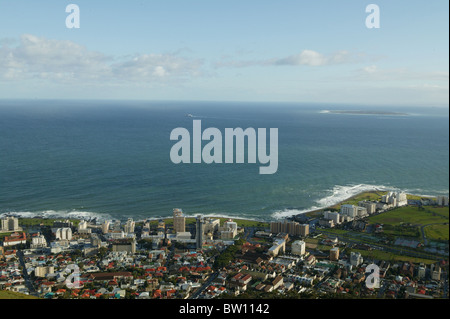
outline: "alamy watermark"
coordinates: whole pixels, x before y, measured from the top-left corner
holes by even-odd
[[[65,279],[65,284],[68,289],[76,289],[81,288],[80,274],[80,270],[78,266],[75,264],[71,264],[66,267],[66,268],[64,272],[69,275]]]
[[[379,267],[375,264],[371,264],[366,267],[366,273],[370,273],[367,277],[365,282],[367,288],[372,289],[376,288],[380,288],[380,271]]]
[[[366,27],[370,29],[374,28],[379,29],[380,27],[380,9],[378,5],[374,4],[371,4],[366,7],[366,13],[371,13],[367,16],[366,21]]]
[[[170,141],[179,141],[172,148],[170,152],[171,161],[175,164],[198,164],[202,163],[211,164],[233,164],[236,157],[236,163],[240,164],[245,163],[245,140],[247,140],[247,159],[249,164],[256,164],[258,160],[259,163],[267,166],[260,166],[259,174],[275,174],[278,169],[278,128],[270,128],[269,151],[267,148],[267,135],[266,128],[258,128],[257,131],[253,128],[248,128],[244,130],[241,128],[225,128],[225,136],[223,141],[222,132],[216,128],[208,128],[202,131],[202,125],[201,120],[193,120],[192,143],[191,142],[191,133],[185,128],[177,128],[172,131],[170,135]],[[209,141],[206,145],[202,146],[204,141]]]
[[[66,13],[70,13],[69,14],[66,18],[65,24],[68,29],[72,29],[74,28],[79,29],[80,27],[80,9],[78,5],[74,4],[70,4],[66,6]]]
[[[66,18],[65,24],[68,29],[74,29],[72,28],[80,29],[80,7],[76,4],[70,4],[66,6],[66,13],[70,13]],[[375,28],[376,29],[380,29],[380,7],[376,4],[370,4],[366,6],[366,13],[370,13],[366,18],[365,24],[367,28],[371,29]]]

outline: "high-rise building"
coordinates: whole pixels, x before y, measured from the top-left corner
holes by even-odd
[[[358,204],[358,206],[366,208],[368,214],[374,214],[376,211],[376,203],[367,201],[360,201]]]
[[[87,221],[82,220],[82,222],[81,220],[78,226],[78,231],[82,231],[87,229],[88,224]]]
[[[449,206],[449,197],[447,196],[437,196],[437,205],[440,206]]]
[[[18,231],[21,230],[19,226],[19,222],[18,218],[14,217],[6,217],[1,220],[1,231],[12,232]]]
[[[309,224],[301,224],[300,227],[300,236],[305,237],[307,237],[309,234]]]
[[[292,236],[301,236],[305,237],[309,235],[309,226],[308,224],[304,224],[302,225],[297,222],[290,221],[286,220],[282,221],[284,222],[271,222],[270,227],[271,234],[272,233],[276,233],[274,234],[282,233],[286,233]]]
[[[71,240],[72,238],[72,232],[71,228],[58,228],[55,233],[56,239],[61,240]]]
[[[426,275],[426,268],[423,266],[419,266],[421,267],[418,267],[417,273],[417,277],[420,279],[424,279]]]
[[[31,246],[29,246],[33,249],[39,248],[43,248],[47,247],[47,242],[43,234],[37,233],[39,234],[34,235],[32,238]]]
[[[306,252],[306,243],[303,241],[298,240],[298,241],[293,242],[291,246],[291,253],[295,255],[299,255],[301,256],[305,254]]]
[[[135,229],[135,223],[132,218],[129,218],[126,223],[124,227],[124,232],[127,233],[134,233]]]
[[[357,212],[357,216],[360,217],[364,217],[368,215],[367,210],[365,207],[361,207],[360,206],[356,207]]]
[[[357,217],[357,207],[353,205],[342,205],[341,208],[341,214],[349,217],[353,218]]]
[[[360,253],[358,252],[351,252],[350,259],[350,264],[353,266],[357,267],[363,263],[363,259]]]
[[[333,261],[338,261],[339,259],[339,248],[337,247],[335,247],[330,250],[330,260]]]
[[[174,232],[176,233],[180,232],[182,233],[186,232],[185,223],[185,217],[181,209],[174,209],[173,212],[173,218]]]
[[[335,225],[336,225],[340,224],[341,218],[341,214],[338,212],[325,211],[324,214],[324,219],[328,220],[332,220],[334,224]]]
[[[197,249],[201,249],[203,245],[203,229],[204,221],[201,215],[198,215],[196,219],[196,247]]]
[[[407,197],[407,195],[403,192],[390,192],[385,195],[382,196],[381,202],[388,204],[394,207],[399,207],[404,206],[408,204]]]
[[[224,240],[234,239],[237,235],[238,227],[236,222],[234,222],[231,218],[224,223],[223,227],[221,227],[219,228],[220,232],[220,238]]]
[[[206,218],[204,221],[204,230],[203,228],[204,234],[212,233],[210,234],[213,234],[220,229],[220,219],[218,219]]]
[[[103,234],[107,234],[109,232],[110,222],[106,220],[102,223],[101,229],[102,227],[102,232]]]

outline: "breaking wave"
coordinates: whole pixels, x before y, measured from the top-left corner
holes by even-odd
[[[275,219],[281,219],[317,210],[323,209],[328,207],[333,206],[343,201],[361,193],[371,191],[400,191],[400,189],[394,187],[390,187],[381,185],[358,184],[354,185],[343,186],[339,185],[335,186],[332,190],[327,191],[328,195],[315,201],[316,205],[313,206],[306,209],[287,209],[275,212],[271,215]]]
[[[109,214],[80,211],[73,210],[69,211],[59,210],[60,211],[48,210],[47,211],[31,212],[9,212],[0,214],[0,217],[12,216],[20,218],[35,218],[58,219],[70,219],[91,220],[96,219],[100,221],[105,220],[113,219]]]

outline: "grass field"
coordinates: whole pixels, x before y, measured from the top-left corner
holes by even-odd
[[[422,208],[410,206],[395,209],[369,218],[370,224],[375,224],[379,223],[384,225],[384,234],[399,237],[421,238],[422,236],[420,229],[423,226],[431,224],[441,224],[448,223],[449,209],[448,207],[426,207]],[[425,228],[425,233],[427,238],[437,240],[449,240],[449,225],[431,225],[426,227]]]
[[[436,223],[447,223],[449,214],[449,208],[443,208],[425,207],[422,211],[417,207],[409,206],[395,209],[391,211],[380,214],[369,218],[370,223],[374,224],[377,223],[390,225],[397,226],[405,223],[409,223],[415,225],[424,225]]]
[[[424,228],[424,229],[427,239],[434,240],[444,240],[448,241],[449,239],[449,225],[430,225]]]
[[[8,291],[0,291],[0,299],[39,299],[39,298],[32,296],[22,294],[14,292]]]
[[[53,226],[54,221],[60,221],[63,219],[55,219],[35,218],[20,218],[19,221],[19,225],[22,227],[36,226],[40,225],[49,226]],[[76,219],[71,219],[73,220],[69,220],[73,223],[74,226],[78,226],[80,222],[80,220]]]

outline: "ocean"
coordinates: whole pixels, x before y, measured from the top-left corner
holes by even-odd
[[[329,206],[360,192],[368,190],[399,190],[418,195],[449,195],[449,108],[417,107],[367,107],[355,105],[332,105],[295,103],[92,101],[19,101],[1,100],[0,108],[0,215],[11,214],[24,217],[123,219],[131,217],[136,220],[153,219],[172,216],[172,208],[180,208],[188,215],[221,216],[269,221]],[[226,128],[279,128],[279,160],[278,173],[271,175],[259,175],[259,164],[173,164],[170,158],[170,151],[175,142],[170,140],[171,131],[180,126],[192,131],[193,119],[202,119],[202,128],[215,127],[222,131]]]

